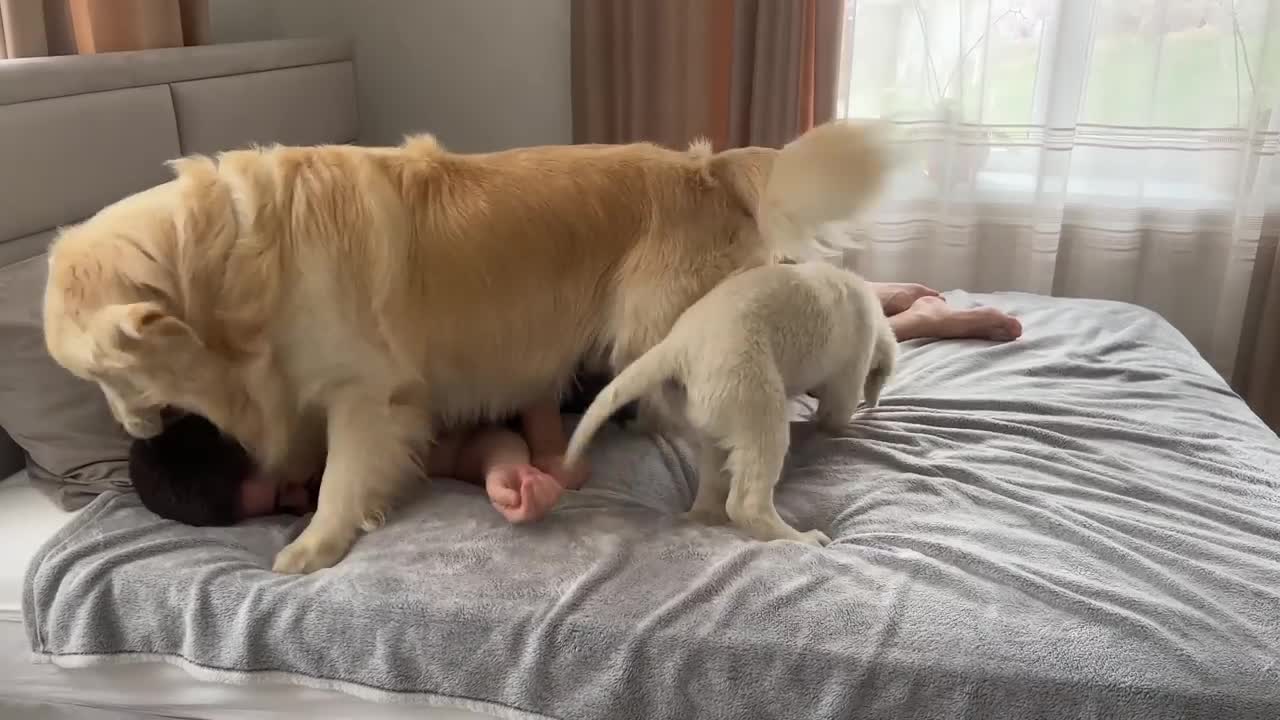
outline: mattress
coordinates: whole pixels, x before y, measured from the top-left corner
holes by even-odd
[[[696,485],[684,453],[660,439],[609,429],[591,448],[592,479],[541,523],[515,528],[501,521],[476,487],[442,481],[359,542],[339,566],[302,577],[271,574],[271,556],[300,531],[303,522],[269,517],[234,528],[188,528],[158,520],[127,494],[100,497],[44,547],[24,591],[32,647],[49,663],[72,666],[165,656],[195,672],[241,683],[281,676],[395,702],[462,700],[504,717],[629,719],[851,717],[975,718],[1192,717],[1275,720],[1280,710],[1280,442],[1167,322],[1132,305],[1016,295],[951,295],[950,303],[996,305],[1022,318],[1027,334],[1017,342],[908,342],[882,404],[833,437],[797,421],[777,500],[781,514],[801,529],[820,528],[834,539],[828,548],[751,541],[730,530],[681,521]]]

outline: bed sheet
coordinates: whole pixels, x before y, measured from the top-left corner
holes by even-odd
[[[300,578],[269,573],[272,556],[303,524],[269,519],[230,529],[191,529],[156,520],[128,496],[103,496],[51,541],[30,573],[25,595],[32,646],[49,662],[70,665],[166,655],[235,674],[234,679],[283,672],[391,701],[465,699],[504,717],[609,718],[862,717],[971,718],[1191,717],[1276,719],[1280,712],[1280,443],[1174,329],[1152,313],[1124,304],[1027,296],[950,294],[949,302],[994,304],[1022,317],[1027,335],[1014,343],[909,342],[880,408],[865,412],[839,437],[820,435],[807,422],[793,424],[791,456],[777,498],[781,513],[801,528],[820,527],[835,539],[829,548],[749,541],[730,529],[701,527],[676,518],[691,500],[695,482],[685,456],[663,440],[611,430],[592,448],[593,479],[541,524],[512,528],[495,515],[478,488],[443,482],[360,542],[340,566]]]

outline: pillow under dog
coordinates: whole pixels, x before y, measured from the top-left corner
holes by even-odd
[[[43,338],[41,310],[47,274],[47,258],[44,254],[0,268],[0,345],[5,351],[0,356],[0,426],[25,451],[30,479],[64,509],[78,509],[107,489],[128,489],[127,462],[130,438],[112,417],[99,388],[70,374],[48,355]]]

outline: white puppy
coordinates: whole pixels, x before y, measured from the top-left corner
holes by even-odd
[[[871,285],[857,275],[820,261],[793,265],[773,265],[747,270],[725,280],[682,313],[667,337],[623,370],[596,398],[573,433],[566,462],[575,464],[600,426],[624,404],[644,397],[662,417],[693,433],[698,449],[699,488],[689,517],[708,524],[731,522],[754,538],[762,540],[788,539],[824,546],[830,539],[817,529],[802,533],[779,517],[772,498],[789,445],[788,398],[809,392],[820,400],[815,419],[824,430],[835,431],[846,425],[862,400],[874,407],[896,364],[897,342]]]

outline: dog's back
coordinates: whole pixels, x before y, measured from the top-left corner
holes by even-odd
[[[748,270],[726,280],[688,311],[672,330],[673,336],[680,332],[686,345],[700,348],[709,363],[728,363],[744,349],[767,350],[788,392],[792,396],[811,391],[825,384],[853,358],[868,357],[863,372],[866,381],[875,385],[875,398],[895,366],[896,342],[872,286],[856,274],[821,261],[769,266]]]

